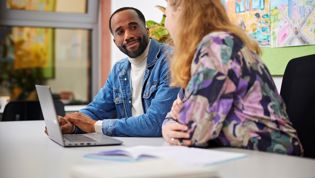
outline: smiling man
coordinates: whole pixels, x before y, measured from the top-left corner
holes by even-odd
[[[68,114],[63,118],[61,118],[62,133],[78,133],[87,132],[85,133],[95,132],[113,136],[161,136],[161,126],[163,121],[173,102],[176,98],[178,92],[178,88],[170,88],[169,83],[169,67],[167,57],[170,50],[168,46],[161,44],[154,40],[148,37],[148,30],[145,25],[145,20],[144,16],[138,9],[130,7],[126,7],[116,10],[111,16],[109,22],[109,28],[114,39],[116,46],[129,57],[124,59],[116,63],[112,70],[106,83],[100,90],[91,103],[86,107],[78,112]]]

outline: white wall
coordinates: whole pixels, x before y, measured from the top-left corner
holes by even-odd
[[[282,77],[273,77],[275,84],[279,92],[280,92],[282,81]]]
[[[112,0],[112,12],[121,7],[124,7],[129,6],[134,7],[140,10],[144,15],[147,21],[149,19],[159,22],[160,21],[162,17],[162,13],[155,7],[157,5],[166,6],[166,1],[164,0],[116,0]],[[123,58],[127,56],[122,53],[121,53],[114,43],[112,42],[111,46],[112,50],[111,57],[111,65],[113,66],[118,60]],[[274,77],[274,80],[277,88],[279,92],[281,87],[282,77]]]

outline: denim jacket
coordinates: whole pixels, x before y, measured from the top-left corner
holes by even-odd
[[[132,97],[130,81],[130,75],[131,65],[127,58],[121,60],[115,64],[105,85],[100,90],[91,103],[85,108],[79,111],[89,116],[95,120],[103,120],[102,125],[103,134],[113,136],[161,136],[161,127],[164,119],[172,104],[176,97],[179,90],[176,88],[171,88],[169,85],[169,66],[167,56],[170,49],[165,45],[159,43],[151,38],[151,42],[147,59],[147,66],[145,71],[142,92],[142,101],[144,114],[137,116],[132,116],[132,106],[131,101]]]

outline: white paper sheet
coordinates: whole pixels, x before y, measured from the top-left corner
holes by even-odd
[[[242,158],[247,155],[243,153],[234,153],[221,151],[217,151],[209,149],[194,148],[179,146],[137,146],[135,147],[128,147],[120,149],[110,150],[105,151],[97,153],[88,154],[87,157],[94,158],[104,158],[114,156],[125,158],[129,158],[135,160],[140,160],[144,157],[152,157],[158,159],[166,159],[173,160],[179,163],[182,163],[186,165],[207,165],[237,159]]]

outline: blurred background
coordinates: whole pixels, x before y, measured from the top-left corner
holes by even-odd
[[[136,7],[143,12],[152,27],[157,28],[157,34],[166,35],[168,33],[160,29],[163,18],[163,14],[157,5],[165,6],[166,2],[163,0],[152,1],[140,0],[91,0],[1,0],[0,5],[0,106],[0,111],[9,100],[37,100],[37,96],[35,90],[34,84],[42,84],[51,86],[55,98],[60,99],[66,105],[85,105],[91,101],[99,89],[106,82],[107,76],[114,63],[125,56],[116,47],[112,40],[108,27],[108,20],[111,13],[117,9],[124,6],[131,6]]]

